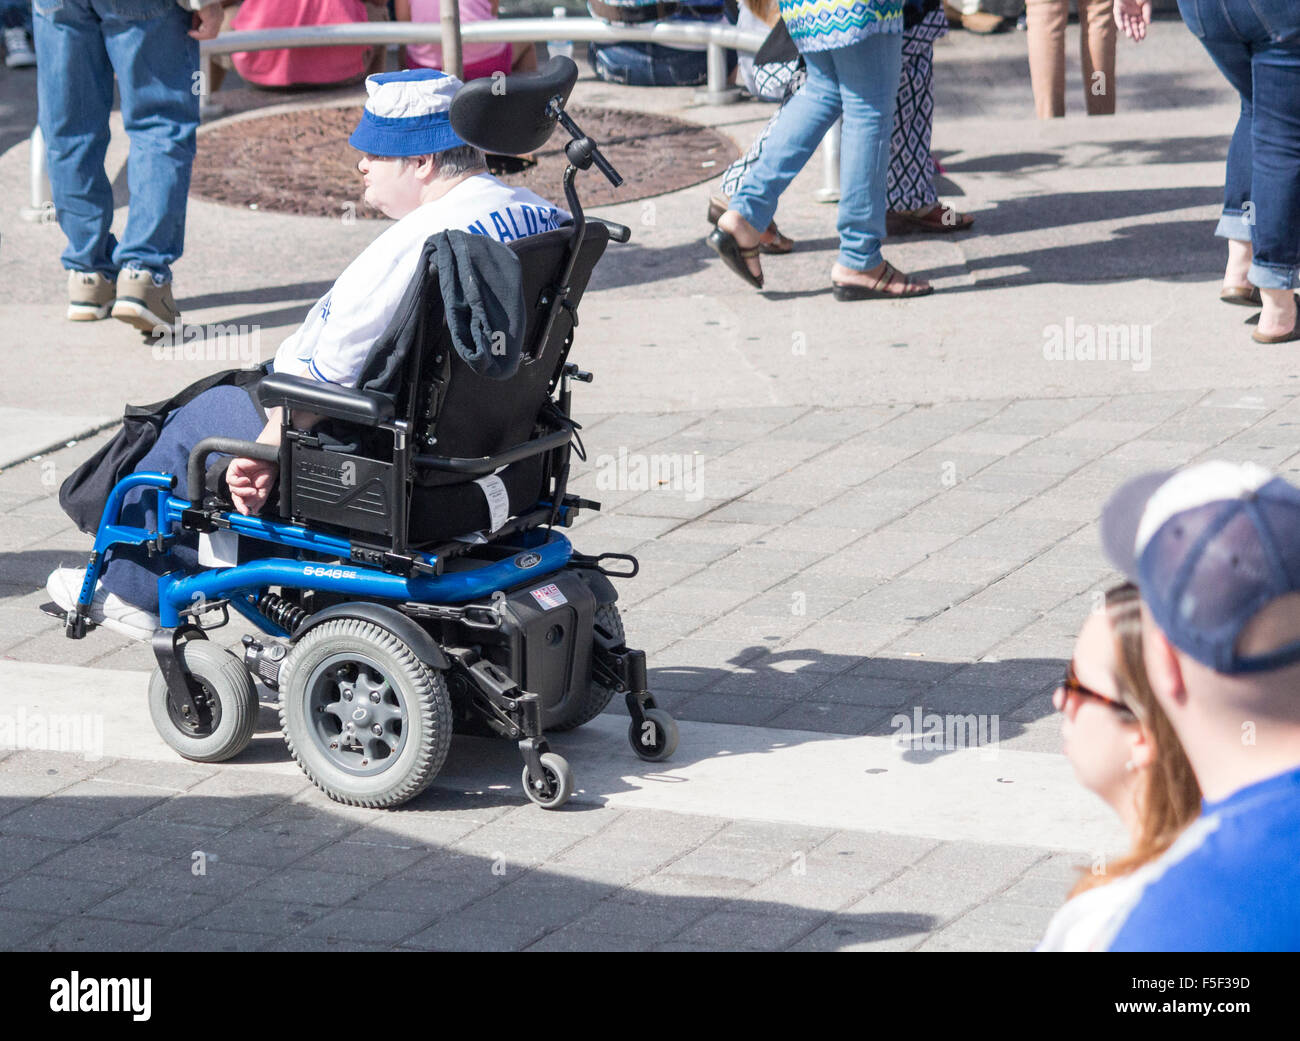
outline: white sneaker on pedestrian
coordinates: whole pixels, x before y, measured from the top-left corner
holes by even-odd
[[[97,587],[88,614],[88,619],[92,622],[137,640],[150,640],[160,623],[157,615],[130,604],[104,589],[101,582]],[[84,568],[56,568],[47,579],[46,590],[53,601],[65,612],[72,610],[80,594],[86,573]]]
[[[32,42],[26,30],[20,27],[15,27],[3,30],[3,36],[6,52],[5,65],[10,68],[23,68],[34,67],[38,61],[32,46]]]

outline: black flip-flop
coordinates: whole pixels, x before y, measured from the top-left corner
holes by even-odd
[[[755,276],[745,261],[760,255],[760,247],[741,248],[733,235],[716,226],[705,242],[722,258],[725,264],[752,286],[762,289],[764,284],[762,274]]]

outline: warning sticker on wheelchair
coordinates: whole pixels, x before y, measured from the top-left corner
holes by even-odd
[[[543,609],[548,610],[568,603],[567,599],[556,584],[549,584],[538,589],[530,591],[532,596]]]

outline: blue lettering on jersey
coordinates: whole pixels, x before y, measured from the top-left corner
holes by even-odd
[[[539,229],[537,216],[533,207],[526,204],[520,204],[520,208],[524,222],[527,235],[537,234]]]
[[[510,241],[517,236],[512,235],[498,212],[495,211],[490,214],[490,218],[496,228],[498,240],[504,243]]]
[[[331,306],[331,298],[332,294],[326,296],[321,307],[321,319],[322,323],[327,322],[330,314]]]
[[[468,231],[473,234],[480,235],[487,235],[488,231],[487,230],[481,221],[475,221],[469,225]]]
[[[517,238],[523,237],[519,231],[515,218],[509,207],[506,207],[505,214],[509,220],[515,236]]]

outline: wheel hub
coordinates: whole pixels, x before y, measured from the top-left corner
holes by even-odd
[[[308,714],[311,734],[320,749],[335,765],[352,774],[366,775],[382,772],[405,746],[405,722],[407,709],[400,691],[374,661],[341,653],[318,665],[307,682]]]

